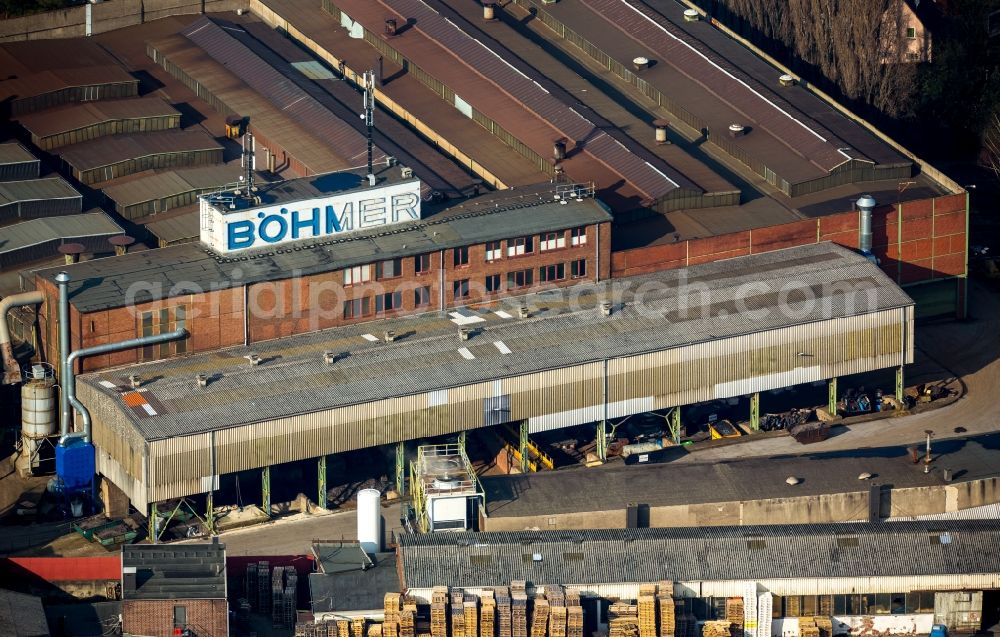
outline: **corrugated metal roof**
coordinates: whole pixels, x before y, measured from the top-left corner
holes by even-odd
[[[167,218],[158,218],[154,221],[144,224],[146,228],[161,241],[172,244],[188,241],[197,241],[200,237],[200,216],[197,205],[193,205],[189,211],[173,215]]]
[[[104,194],[115,202],[119,209],[133,205],[195,191],[221,187],[237,182],[243,170],[237,165],[218,165],[168,171],[103,187]]]
[[[20,181],[0,182],[0,206],[19,202],[56,199],[81,199],[81,195],[75,190],[62,177],[51,177],[47,178]]]
[[[224,66],[235,76],[266,97],[279,109],[301,125],[314,136],[326,143],[342,158],[357,165],[363,164],[367,149],[367,139],[352,126],[336,116],[292,81],[281,74],[210,18],[202,17],[180,33],[201,48],[211,57]],[[383,162],[386,154],[380,149],[375,150],[375,161]],[[233,25],[229,29],[242,32],[240,28]]]
[[[33,162],[39,161],[31,153],[20,144],[16,142],[0,143],[0,165]]]
[[[388,230],[355,233],[348,238],[334,240],[327,245],[304,242],[300,246],[240,255],[229,264],[217,259],[200,243],[132,253],[112,259],[96,260],[68,266],[67,270],[75,280],[70,286],[74,307],[83,312],[120,307],[128,302],[126,291],[131,284],[146,281],[173,281],[161,291],[165,293],[176,283],[222,288],[254,282],[286,278],[298,270],[304,276],[399,256],[404,256],[509,237],[515,227],[518,234],[529,234],[612,220],[605,209],[593,198],[561,205],[554,202],[548,187],[500,191],[468,200],[420,221],[399,224]],[[321,177],[295,180],[288,186],[308,198],[312,181]],[[242,274],[234,280],[230,272],[237,266]]]
[[[136,568],[136,578],[125,578],[122,593],[123,600],[146,599],[217,599],[226,597],[226,568],[225,545],[218,543],[167,545],[147,545],[129,544],[122,548],[122,568]]]
[[[453,321],[434,313],[364,323],[254,344],[253,350],[263,358],[278,357],[282,364],[251,367],[240,364],[247,348],[233,348],[231,357],[220,358],[217,352],[148,363],[131,368],[154,380],[146,386],[166,408],[156,416],[141,417],[122,405],[120,395],[101,385],[101,373],[80,377],[126,414],[146,439],[157,439],[238,425],[574,365],[666,350],[719,339],[913,305],[913,301],[873,264],[860,255],[834,244],[823,243],[717,262],[644,276],[576,286],[507,300],[507,316],[518,314],[512,305],[525,303],[538,309],[530,320],[512,320],[486,309],[466,312],[478,318],[479,335],[466,345],[471,358],[459,352]],[[784,313],[768,293],[787,288],[792,282],[825,287],[823,294],[810,306]],[[190,392],[192,370],[222,372],[222,377],[195,395]],[[709,314],[707,302],[725,302],[745,298],[747,307],[734,314]],[[390,330],[409,336],[395,343],[372,342],[362,335]],[[846,281],[862,281],[871,292],[857,308]],[[322,362],[321,352],[332,347],[350,354],[334,367]],[[604,316],[597,307],[606,298],[621,299],[612,317]],[[687,307],[691,317],[671,322],[666,316],[679,307]],[[184,263],[169,276],[191,276]],[[513,353],[503,355],[493,343],[501,340]],[[120,279],[114,271],[104,273],[104,279]],[[91,281],[76,282],[86,292]],[[160,281],[166,272],[143,280]],[[679,293],[693,285],[698,292]],[[468,220],[481,226],[482,217]],[[248,269],[239,261],[245,280]],[[99,268],[101,260],[87,262]],[[745,296],[750,285],[755,295]]]
[[[17,121],[30,133],[40,138],[78,129],[107,121],[148,118],[176,115],[181,114],[160,97],[149,96],[140,98],[91,102],[68,105],[23,115]]]
[[[428,588],[438,584],[456,587],[508,586],[512,580],[557,584],[602,584],[656,582],[662,580],[687,581],[754,580],[804,578],[855,578],[983,573],[1000,574],[1000,524],[996,521],[955,521],[944,523],[915,522],[594,530],[539,532],[535,531],[440,534],[404,534],[397,537],[405,588]]]
[[[223,149],[215,139],[202,129],[194,128],[186,130],[174,130],[111,136],[62,147],[56,153],[76,170],[83,171],[110,165],[129,160],[158,154],[181,153],[194,151]]]
[[[560,137],[568,139],[567,150],[570,156],[576,148],[604,168],[591,164],[587,171],[607,170],[629,183],[647,199],[656,200],[679,188],[700,192],[699,188],[662,160],[651,154],[639,155],[625,144],[632,141],[614,139],[598,124],[580,113],[578,104],[568,102],[544,87],[545,79],[496,42],[485,42],[472,36],[457,23],[420,0],[379,0],[375,3],[364,3],[359,0],[336,0],[335,4],[379,38],[387,15],[413,21],[412,32],[390,39],[387,43],[457,93],[461,98],[505,128],[518,139],[544,157],[551,156],[553,142]],[[567,170],[577,179],[590,179],[598,182],[600,187],[609,186],[600,174],[573,173],[571,156],[566,162]],[[414,37],[437,48],[438,60],[429,59],[427,52],[414,49]],[[547,134],[540,138],[540,130],[529,125],[525,115],[546,125]]]
[[[25,221],[4,227],[0,241],[0,254],[18,250],[49,241],[64,239],[68,241],[76,238],[119,234],[124,231],[104,212],[93,212],[85,214],[42,218]]]
[[[14,592],[9,590],[0,589],[0,637],[48,637],[50,634],[41,597]]]

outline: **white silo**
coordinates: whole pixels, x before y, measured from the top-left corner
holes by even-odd
[[[357,524],[358,540],[363,550],[368,554],[374,554],[380,552],[382,548],[381,539],[381,526],[380,493],[378,489],[363,489],[358,492],[357,517]]]
[[[22,385],[21,394],[22,414],[21,418],[22,454],[21,467],[36,468],[39,464],[39,456],[44,440],[56,432],[54,380],[51,371],[42,365],[33,365],[29,375],[29,380]]]

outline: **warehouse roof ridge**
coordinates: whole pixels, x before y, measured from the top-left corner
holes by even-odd
[[[1000,572],[1000,524],[995,519],[940,522],[860,522],[837,524],[535,531],[399,535],[398,540],[404,588],[429,588],[444,582],[456,587],[508,585],[513,579],[536,583],[586,584],[652,582],[667,579],[683,582],[807,578],[921,576]],[[522,559],[523,554],[533,555],[533,560]]]
[[[243,359],[252,349],[243,347],[141,364],[127,368],[153,379],[141,391],[141,401],[157,405],[150,410],[132,410],[121,390],[123,369],[111,369],[79,377],[150,440],[349,406],[364,402],[412,395],[518,375],[665,350],[775,329],[912,306],[913,301],[864,256],[825,242],[654,274],[544,291],[446,315],[435,312],[355,324],[254,344],[252,351],[271,363],[248,367]],[[797,281],[816,298],[806,312],[783,310],[780,290]],[[454,339],[456,325],[476,323],[479,333],[462,348]],[[190,393],[193,373],[213,373],[214,380],[195,394]],[[386,330],[405,336],[389,344],[371,334]],[[535,308],[529,320],[513,319],[522,303]],[[324,364],[324,351],[342,352],[335,365]],[[611,317],[595,310],[607,300],[614,300]],[[869,291],[860,309],[851,289]]]

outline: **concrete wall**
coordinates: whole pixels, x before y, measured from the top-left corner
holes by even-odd
[[[93,35],[174,15],[232,11],[249,6],[247,0],[112,0],[90,6]],[[86,24],[88,7],[84,5],[18,18],[0,21],[0,42],[27,40],[80,37],[87,35]]]
[[[801,497],[660,506],[650,506],[650,527],[734,526],[764,524],[805,524],[836,523],[866,519],[868,510],[868,491]],[[968,508],[1000,502],[1000,482],[996,477],[950,485],[884,490],[882,496],[882,517],[906,517],[953,512]],[[537,529],[543,530],[603,528],[626,528],[626,511],[622,510],[544,514],[535,516],[505,517],[500,509],[485,521],[485,531]]]

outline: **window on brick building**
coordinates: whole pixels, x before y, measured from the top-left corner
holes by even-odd
[[[371,280],[371,265],[363,265],[350,268],[344,270],[344,286],[366,282]]]
[[[539,275],[540,281],[545,282],[559,281],[565,279],[565,264],[561,263],[539,267]]]
[[[414,257],[414,269],[416,274],[424,274],[429,273],[431,269],[430,262],[430,256],[429,252],[424,254],[421,254]]]
[[[507,256],[512,257],[533,253],[533,237],[520,237],[507,240]]]
[[[469,250],[468,246],[453,249],[453,263],[455,267],[463,267],[469,265]]]
[[[470,293],[469,279],[464,279],[453,282],[453,298],[456,300],[468,298]]]
[[[187,621],[186,606],[173,606],[173,620],[175,628],[185,628],[187,625]]]
[[[186,328],[186,305],[179,305],[148,312],[141,312],[139,320],[139,330],[142,337],[166,333],[182,328]],[[182,354],[187,352],[187,339],[185,338],[154,345],[143,346],[141,353],[142,360],[155,360],[169,357],[173,354]]]
[[[430,305],[430,286],[423,286],[414,290],[414,307],[422,307]]]
[[[499,274],[492,274],[485,277],[485,286],[486,292],[491,293],[495,293],[500,291],[501,285],[501,280]]]
[[[376,296],[376,312],[379,313],[402,309],[402,292],[397,291],[381,294]]]
[[[907,39],[916,39],[916,28],[914,27],[907,27],[906,30],[906,35]]]
[[[571,276],[574,278],[578,278],[585,277],[587,273],[586,268],[586,259],[579,259],[571,262]]]
[[[576,246],[583,245],[587,243],[586,227],[579,227],[571,230],[571,245]]]
[[[565,232],[559,231],[561,232],[550,232],[542,234],[540,242],[540,251],[546,251],[566,247]]]
[[[529,269],[517,271],[507,273],[507,288],[511,290],[529,287],[533,284],[533,271]]]
[[[502,258],[502,241],[491,241],[486,243],[486,261],[489,262],[498,260]]]
[[[344,312],[343,314],[345,319],[352,319],[359,318],[370,315],[370,301],[369,296],[357,299],[351,300],[344,302]]]
[[[396,258],[398,259],[393,259],[381,261],[377,264],[377,278],[381,280],[386,279],[396,278],[402,275],[402,259]]]

